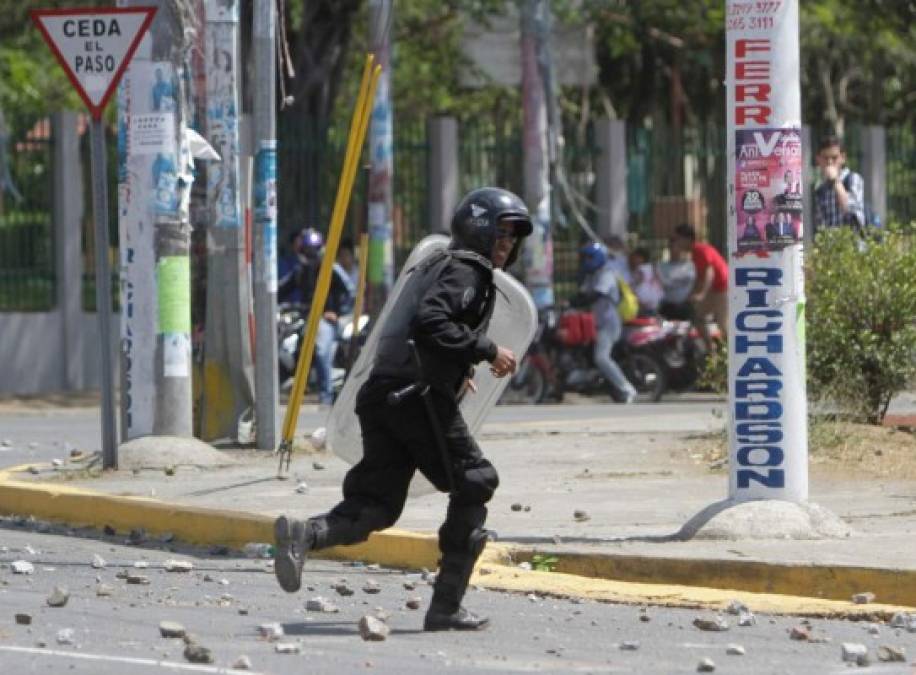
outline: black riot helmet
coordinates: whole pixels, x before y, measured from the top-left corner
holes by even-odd
[[[494,187],[483,187],[471,191],[461,200],[454,213],[451,225],[452,241],[451,248],[470,250],[490,260],[497,233],[497,223],[502,222],[512,222],[515,227],[515,233],[518,238],[505,266],[509,267],[517,258],[523,238],[529,236],[533,229],[531,220],[527,207],[519,197],[510,191]]]

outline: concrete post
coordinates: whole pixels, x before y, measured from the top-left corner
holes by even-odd
[[[886,129],[881,126],[870,125],[864,128],[862,137],[863,163],[861,167],[852,167],[863,176],[865,187],[865,199],[870,208],[880,216],[882,223],[886,223],[887,214],[886,151]]]
[[[84,208],[82,182],[82,172],[73,168],[80,166],[79,140],[77,128],[78,114],[72,111],[57,112],[52,118],[52,135],[54,143],[53,180],[53,217],[56,297],[57,310],[60,314],[61,335],[60,339],[62,362],[60,387],[64,390],[80,389],[83,381],[83,341],[81,296],[82,284],[81,223]]]
[[[445,116],[436,116],[429,119],[427,123],[427,135],[430,147],[428,172],[430,189],[429,194],[429,224],[431,233],[449,233],[451,218],[459,199],[458,124],[456,118]]]
[[[255,391],[257,447],[271,450],[277,447],[279,421],[277,351],[276,336],[277,252],[277,151],[276,128],[276,59],[277,51],[274,2],[265,2],[256,4],[253,20],[255,71],[254,127],[255,137],[254,240],[253,259],[256,330],[255,379]]]
[[[596,232],[603,237],[610,235],[625,236],[628,223],[626,129],[626,121],[613,119],[598,119],[595,124],[596,140],[599,151],[596,176],[597,221],[595,225]]]
[[[815,175],[813,167],[813,150],[811,129],[810,125],[803,125],[801,131],[801,137],[803,157],[802,161],[803,171],[802,181],[803,201],[802,225],[803,231],[803,244],[805,249],[809,251],[813,244],[814,222],[813,194],[815,179]]]

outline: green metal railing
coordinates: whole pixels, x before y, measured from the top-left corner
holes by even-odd
[[[29,134],[9,139],[6,156],[9,163],[9,174],[19,196],[8,190],[0,195],[0,311],[46,311],[54,307],[56,300],[56,287],[52,219],[52,186],[51,181],[52,145],[49,124],[35,126]]]

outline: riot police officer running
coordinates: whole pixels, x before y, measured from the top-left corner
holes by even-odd
[[[381,330],[371,374],[357,395],[356,408],[363,439],[363,458],[347,472],[343,485],[343,501],[325,514],[302,521],[281,515],[275,522],[276,553],[275,573],[282,588],[290,593],[300,589],[303,564],[309,552],[331,546],[352,544],[366,540],[371,532],[392,526],[401,514],[412,477],[417,469],[439,490],[450,494],[445,520],[438,533],[442,556],[431,603],[424,621],[424,630],[474,630],[486,627],[489,619],[469,613],[461,604],[475,563],[487,542],[486,505],[498,485],[498,474],[471,436],[458,408],[460,393],[469,384],[474,365],[487,360],[495,377],[510,376],[516,369],[516,356],[486,335],[495,300],[493,269],[512,265],[524,239],[533,229],[525,203],[511,192],[496,188],[480,188],[467,194],[456,209],[451,225],[452,239],[448,250],[430,255],[409,272],[409,278]],[[407,341],[414,341],[425,381],[430,384],[429,402],[412,395],[395,407],[388,404],[389,393],[400,391],[419,377]],[[437,447],[436,421],[444,447]]]

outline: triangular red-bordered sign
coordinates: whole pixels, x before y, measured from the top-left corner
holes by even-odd
[[[123,8],[102,7],[98,8],[79,8],[32,10],[30,15],[72,83],[95,119],[99,119],[140,42],[153,20],[156,7],[137,7]]]

